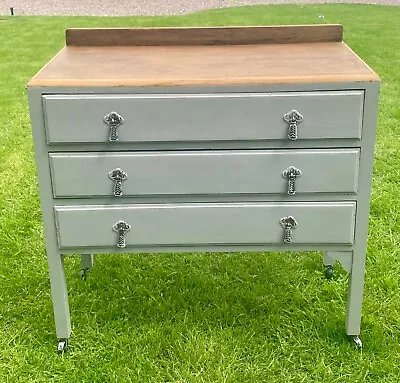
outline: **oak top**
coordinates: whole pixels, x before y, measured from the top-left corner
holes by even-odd
[[[342,27],[335,25],[312,25],[306,26],[191,28],[88,29],[67,31],[67,45],[29,82],[28,86],[49,86],[70,87],[93,86],[169,86],[202,85],[242,85],[320,83],[371,81],[379,81],[378,76],[342,41]]]

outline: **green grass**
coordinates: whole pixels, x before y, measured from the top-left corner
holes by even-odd
[[[183,17],[128,18],[72,17],[17,17],[0,19],[0,382],[321,382],[398,382],[400,378],[400,285],[399,238],[400,164],[399,160],[400,92],[400,7],[345,5],[285,6],[281,5],[227,9],[203,12]],[[320,253],[169,254],[147,255],[97,256],[95,268],[86,283],[78,279],[79,257],[71,256],[66,262],[73,327],[70,352],[62,358],[54,353],[56,343],[45,252],[25,86],[28,81],[64,44],[64,30],[68,27],[302,24],[319,22],[344,24],[345,40],[381,77],[382,83],[370,221],[370,230],[362,326],[363,352],[356,352],[343,334],[347,283],[347,274],[341,269],[333,282],[324,281]]]

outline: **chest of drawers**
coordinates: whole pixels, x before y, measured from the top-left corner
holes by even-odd
[[[359,337],[364,276],[372,166],[379,85],[379,79],[342,41],[342,27],[337,25],[283,27],[136,29],[88,29],[67,31],[67,46],[30,81],[28,89],[44,227],[59,351],[64,351],[71,333],[70,318],[63,261],[66,254],[81,253],[84,273],[92,267],[94,253],[217,251],[289,251],[322,250],[328,275],[337,259],[350,274],[345,332],[361,345]]]

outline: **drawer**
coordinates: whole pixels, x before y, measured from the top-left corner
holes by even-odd
[[[269,194],[284,194],[288,192],[288,179],[283,177],[283,172],[291,166],[301,171],[301,175],[295,178],[295,193],[356,193],[358,183],[358,175],[359,149],[317,149],[313,150],[257,150],[207,151],[131,152],[50,153],[50,160],[54,197],[65,197],[113,196],[118,179],[109,177],[112,170],[122,169],[128,178],[120,183],[123,196],[166,195]]]
[[[284,120],[284,115],[295,109],[304,117],[297,127],[298,139],[351,138],[361,138],[364,92],[360,91],[327,91],[322,92],[245,93],[205,94],[165,94],[109,95],[43,95],[43,101],[48,143],[100,143],[109,142],[111,128],[104,122],[104,117],[112,112],[118,113],[123,119],[122,124],[115,129],[118,135],[118,140],[109,144],[118,146],[118,142],[153,142],[247,140],[288,140],[289,123]]]
[[[131,227],[124,237],[126,246],[168,245],[249,244],[283,244],[284,230],[281,222],[282,218],[292,216],[297,222],[298,226],[292,230],[292,244],[353,244],[356,202],[320,203],[280,203],[200,204],[151,204],[108,206],[55,206],[55,213],[60,249],[92,247],[116,247],[118,234],[116,224],[122,220]]]

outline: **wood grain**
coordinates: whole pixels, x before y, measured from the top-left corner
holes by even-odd
[[[298,25],[294,26],[271,26],[249,27],[213,27],[157,28],[138,28],[70,29],[66,30],[66,46],[168,46],[199,45],[230,45],[263,44],[309,43],[320,42],[341,42],[343,35],[343,27],[339,25]]]
[[[350,49],[343,43],[316,43],[312,44],[286,44],[205,46],[133,47],[66,47],[30,81],[29,86],[166,86],[205,85],[234,85],[289,84],[324,82],[379,81],[378,76]]]

